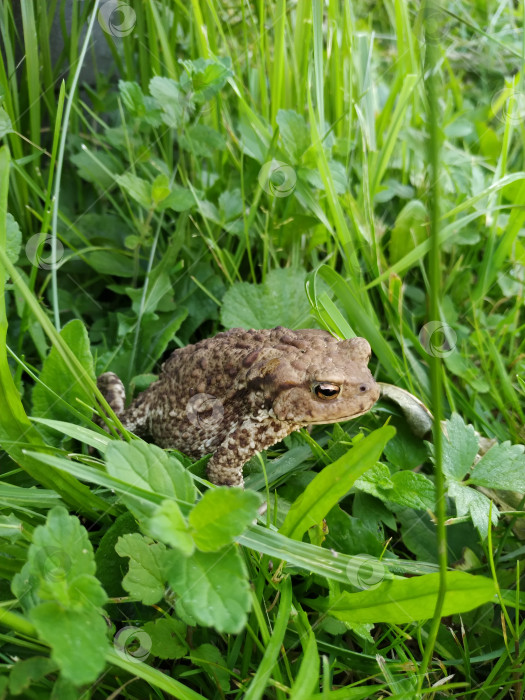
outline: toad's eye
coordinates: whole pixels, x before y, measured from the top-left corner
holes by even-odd
[[[315,394],[319,399],[326,400],[332,400],[336,398],[340,393],[340,386],[335,384],[329,383],[321,383],[314,385],[313,389]]]

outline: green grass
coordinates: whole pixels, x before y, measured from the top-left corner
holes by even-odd
[[[65,2],[5,2],[0,11],[0,290],[0,544],[0,691],[8,697],[105,698],[116,692],[130,698],[361,698],[398,697],[524,698],[523,495],[525,488],[523,373],[525,366],[523,300],[525,163],[523,6],[493,2],[425,6],[405,0],[379,3],[313,2],[129,2],[106,35],[91,13],[105,2],[76,6],[59,55],[51,53],[54,15],[66,30]],[[356,422],[294,435],[247,465],[244,496],[206,490],[203,462],[192,466],[184,456],[162,457],[151,447],[101,432],[91,421],[98,373],[116,370],[131,391],[144,389],[170,351],[234,325],[276,326],[320,326],[344,337],[361,334],[371,342],[375,377],[412,393],[448,424],[446,437],[435,426],[433,449],[410,431],[411,419],[386,399]],[[90,85],[80,67],[93,59],[92,38],[107,43],[111,66],[97,65]],[[204,517],[211,498],[230,526],[221,540]],[[472,466],[479,444],[473,429],[496,442],[488,456]],[[252,524],[261,499],[268,500],[267,512]],[[132,628],[124,649],[117,641],[125,628]],[[136,477],[138,464],[148,465],[148,479]],[[191,579],[193,567],[201,568],[202,580]]]

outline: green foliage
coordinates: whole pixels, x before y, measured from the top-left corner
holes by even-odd
[[[436,3],[124,2],[105,22],[91,15],[93,3],[4,2],[0,11],[0,610],[5,667],[0,669],[0,696],[97,700],[125,692],[131,698],[406,698],[438,693],[444,697],[520,697],[523,664],[523,335],[524,196],[522,17],[513,4],[459,3],[442,13]],[[411,391],[435,413],[437,356],[443,381],[443,500],[431,445],[412,433],[402,410],[382,398],[372,413],[344,426],[314,426],[312,433],[292,435],[245,467],[247,491],[205,490],[190,459],[89,425],[100,371],[115,370],[123,378],[129,397],[154,380],[163,360],[173,350],[229,327],[325,327],[346,338],[355,334],[368,338],[373,351],[370,368],[378,379]],[[443,623],[433,617],[439,597],[435,562],[447,552]],[[119,647],[117,627],[138,631],[145,657]],[[91,62],[102,44],[107,47],[108,64]],[[480,453],[481,435],[496,439],[488,453]],[[79,55],[88,26],[89,51]]]

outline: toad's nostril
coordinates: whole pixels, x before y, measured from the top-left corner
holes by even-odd
[[[365,384],[361,384],[359,388],[359,391],[363,393],[367,391],[368,390],[368,386]]]

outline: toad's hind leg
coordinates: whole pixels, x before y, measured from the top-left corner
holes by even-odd
[[[255,421],[251,419],[247,419],[234,431],[228,436],[215,452],[207,465],[207,475],[209,480],[216,485],[244,487],[243,474],[243,465],[255,454],[281,440],[292,432],[299,429],[301,425],[270,419],[262,421]]]
[[[138,397],[126,411],[125,406],[125,401],[126,397],[124,385],[119,377],[114,372],[106,372],[99,376],[97,380],[97,385],[106,400],[125,428],[130,431],[141,437],[147,437],[148,433],[147,428],[147,408],[141,399],[142,395]],[[106,429],[103,419],[95,416],[95,422]]]

